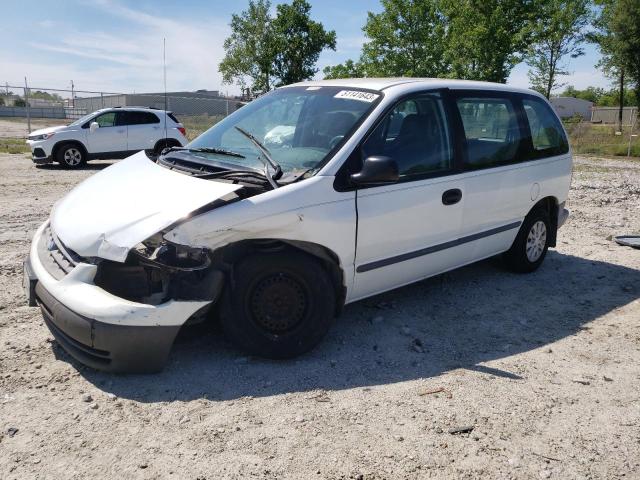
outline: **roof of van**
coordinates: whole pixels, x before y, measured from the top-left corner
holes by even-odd
[[[525,93],[536,93],[530,90],[511,86],[499,83],[450,79],[426,78],[398,77],[396,78],[352,78],[310,81],[302,82],[290,85],[287,87],[314,86],[333,86],[351,88],[360,88],[381,91],[396,86],[421,84],[429,88],[473,89],[486,90],[494,90],[509,91]]]

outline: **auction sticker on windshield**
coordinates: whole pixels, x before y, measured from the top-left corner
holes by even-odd
[[[339,98],[350,99],[370,103],[376,100],[379,96],[378,94],[367,92],[360,91],[342,90],[335,95],[334,98]]]

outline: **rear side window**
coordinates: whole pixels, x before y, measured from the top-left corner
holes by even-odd
[[[170,119],[176,123],[180,123],[179,120],[175,117],[173,113],[167,113],[167,115]]]
[[[532,158],[541,158],[568,153],[568,143],[563,130],[556,116],[545,102],[538,99],[528,98],[523,100],[523,105],[531,134],[531,138],[533,147]]]
[[[155,124],[160,123],[159,118],[154,114],[150,112],[134,111],[127,111],[126,114],[127,124],[130,125]]]
[[[414,175],[435,174],[452,169],[453,154],[447,126],[447,120],[442,98],[437,94],[423,94],[400,102],[384,118],[367,139],[362,148],[362,155],[363,159],[370,156],[387,156],[393,158],[398,165],[400,175],[408,179]]]
[[[466,167],[470,169],[488,168],[519,161],[520,146],[522,141],[515,107],[508,98],[480,98],[457,98],[457,105],[463,124],[467,150]]]

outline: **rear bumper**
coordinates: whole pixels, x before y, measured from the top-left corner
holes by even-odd
[[[54,278],[46,269],[50,267],[40,256],[47,254],[37,247],[49,222],[45,222],[35,234],[29,256],[25,263],[25,269],[35,287],[35,302],[41,309],[45,323],[58,342],[69,354],[82,363],[99,370],[124,373],[148,373],[160,371],[166,362],[173,342],[181,326],[196,312],[210,303],[201,301],[171,301],[158,305],[151,305],[132,302],[113,295],[92,283],[96,272],[96,265],[80,263],[61,279]]]

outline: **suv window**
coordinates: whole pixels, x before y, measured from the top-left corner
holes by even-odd
[[[523,104],[529,126],[533,148],[533,158],[541,158],[568,153],[568,143],[564,132],[556,116],[545,102],[541,100],[532,98],[523,99]]]
[[[443,100],[438,93],[421,95],[398,103],[383,119],[363,144],[362,151],[362,159],[374,155],[391,157],[397,162],[401,176],[407,176],[434,173],[449,170],[452,166],[453,157]]]
[[[463,124],[467,149],[466,167],[471,169],[486,168],[516,162],[522,140],[515,107],[509,99],[484,97],[478,98],[457,98],[457,105]]]
[[[160,120],[156,114],[150,112],[134,111],[125,112],[126,125],[131,125],[154,124],[160,123]]]

